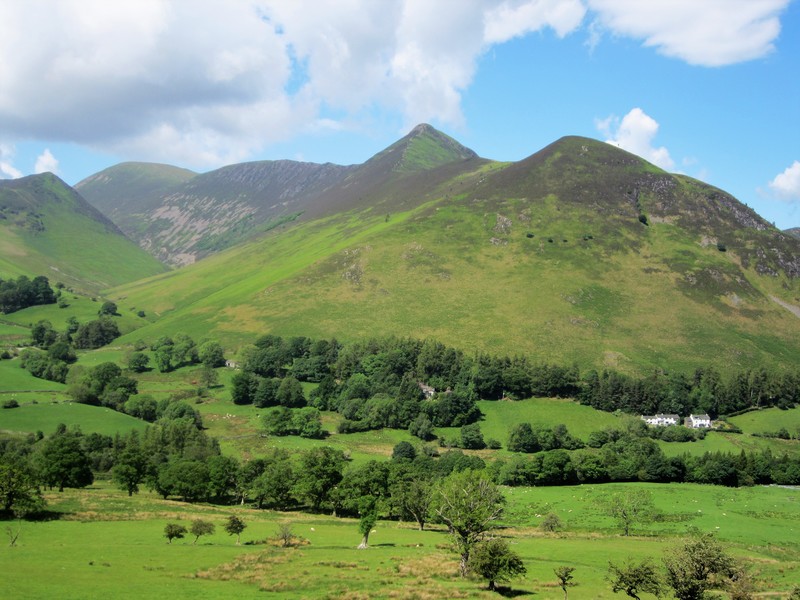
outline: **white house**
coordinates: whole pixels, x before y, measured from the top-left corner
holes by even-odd
[[[424,395],[425,399],[431,399],[435,395],[436,391],[433,387],[425,384],[421,382],[417,383]]]
[[[661,426],[659,427],[674,425],[678,425],[680,422],[680,416],[675,414],[655,414],[657,415],[648,416],[644,415],[640,417],[650,426]]]
[[[712,423],[711,418],[706,414],[699,414],[697,415],[691,414],[686,420],[686,426],[693,428],[712,428]]]

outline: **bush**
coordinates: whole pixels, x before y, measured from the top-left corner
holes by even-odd
[[[3,402],[2,407],[5,409],[18,408],[19,404],[17,400],[11,399],[12,400],[7,400]]]
[[[556,532],[564,528],[564,524],[557,514],[551,512],[546,515],[540,525],[541,529],[547,532]]]

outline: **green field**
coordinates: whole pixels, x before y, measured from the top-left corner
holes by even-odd
[[[769,408],[763,410],[750,412],[734,417],[727,419],[732,423],[745,431],[753,433],[775,432],[782,428],[786,429],[794,436],[800,435],[800,410],[783,410],[776,408]]]
[[[409,524],[380,520],[370,538],[370,549],[356,550],[360,537],[355,520],[297,513],[279,513],[239,507],[221,507],[160,500],[146,491],[131,498],[100,481],[90,488],[47,494],[52,507],[62,518],[48,522],[23,522],[17,547],[0,547],[0,558],[5,596],[21,599],[51,597],[80,599],[90,597],[129,598],[345,598],[361,600],[383,598],[495,598],[481,581],[458,579],[455,555],[448,550],[448,533],[436,524],[421,533]],[[647,485],[663,515],[662,520],[636,527],[631,538],[621,537],[599,507],[599,497],[639,486],[621,485],[505,489],[508,504],[499,534],[507,537],[529,571],[510,585],[515,594],[545,599],[563,599],[552,572],[559,565],[573,566],[576,586],[570,589],[568,597],[579,600],[620,598],[612,593],[605,577],[608,562],[650,556],[659,559],[664,549],[675,544],[691,525],[715,533],[732,554],[748,562],[761,597],[783,598],[800,580],[800,491],[777,488],[729,489],[690,485]],[[167,522],[188,522],[197,517],[216,523],[217,532],[193,545],[191,537],[166,544],[162,529]],[[280,548],[273,542],[252,544],[275,536],[278,523],[289,523],[303,544],[290,548]],[[560,515],[567,527],[561,534],[542,534],[538,528],[539,515],[551,511]],[[247,522],[240,547],[222,529],[224,519],[233,512]],[[41,577],[42,564],[58,577]]]
[[[71,428],[79,427],[83,433],[99,433],[112,436],[117,432],[124,433],[132,429],[143,431],[147,424],[140,420],[108,408],[63,401],[59,403],[54,403],[44,400],[37,404],[21,404],[18,408],[8,409],[0,409],[0,431],[15,432],[33,432],[40,431],[49,435],[62,423]],[[3,394],[0,398],[7,397]]]
[[[29,372],[21,368],[19,359],[12,359],[10,360],[0,360],[0,393],[17,393],[21,392],[31,394],[43,393],[46,398],[49,392],[60,393],[66,391],[66,386],[59,383],[33,377]]]
[[[596,410],[567,399],[543,398],[534,398],[518,401],[479,401],[478,405],[485,418],[479,423],[485,439],[493,438],[499,441],[505,447],[511,428],[520,423],[528,423],[552,427],[559,424],[565,424],[571,434],[585,442],[591,432],[609,428],[623,428],[624,418]]]

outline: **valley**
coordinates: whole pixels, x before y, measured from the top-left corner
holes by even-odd
[[[53,298],[0,316],[0,485],[9,543],[0,556],[6,589],[15,597],[167,597],[396,598],[496,598],[473,566],[467,579],[459,576],[460,541],[447,530],[447,489],[462,480],[497,492],[498,515],[472,542],[477,553],[490,537],[504,540],[528,571],[498,585],[506,596],[612,598],[609,565],[651,557],[664,578],[671,554],[699,539],[715,539],[739,563],[711,580],[729,598],[746,583],[762,598],[794,598],[800,591],[800,550],[795,529],[800,512],[800,319],[800,240],[778,230],[727,193],[682,175],[669,174],[627,152],[587,138],[566,137],[514,164],[485,159],[429,126],[424,124],[359,166],[277,161],[232,165],[203,175],[167,165],[124,163],[88,178],[72,189],[50,174],[0,184],[0,289],[22,289],[43,273],[53,286]],[[711,414],[714,430],[649,429],[639,417],[654,413]],[[627,536],[611,506],[640,499],[645,509]],[[214,523],[215,532],[166,540],[167,524],[191,526],[199,520]],[[247,523],[240,546],[223,528],[232,514]],[[425,530],[419,530],[410,497],[424,495]],[[58,582],[33,576],[45,561],[64,575]],[[554,569],[574,567],[574,585],[562,590]],[[551,514],[561,524],[550,532],[542,525]],[[72,455],[81,465],[57,466]]]

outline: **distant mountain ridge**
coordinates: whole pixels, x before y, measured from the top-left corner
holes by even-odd
[[[189,264],[204,256],[234,245],[255,234],[304,214],[316,216],[334,213],[357,204],[367,188],[389,183],[393,177],[429,170],[455,162],[478,158],[475,153],[428,125],[420,125],[406,136],[362,165],[342,166],[329,163],[319,164],[286,160],[250,162],[227,166],[204,174],[198,174],[168,166],[142,163],[125,163],[109,168],[78,183],[76,187],[89,201],[115,221],[126,234],[159,259],[175,265]]]

